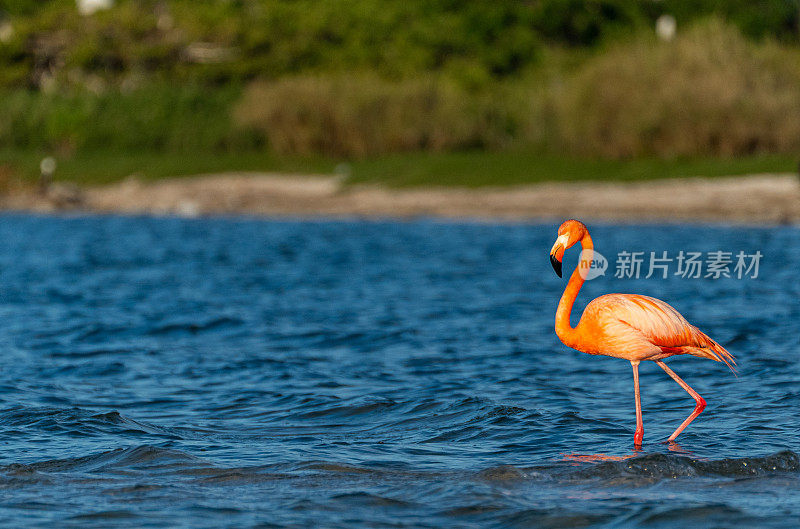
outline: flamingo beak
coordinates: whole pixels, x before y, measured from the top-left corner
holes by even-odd
[[[562,261],[566,243],[568,239],[568,235],[565,234],[558,237],[550,252],[550,261],[558,277],[562,278]]]

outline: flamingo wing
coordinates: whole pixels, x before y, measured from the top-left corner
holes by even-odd
[[[599,354],[608,354],[614,351],[627,350],[643,359],[656,360],[674,355],[688,354],[725,363],[732,371],[736,361],[731,354],[715,341],[690,323],[675,309],[665,302],[648,296],[624,294],[608,294],[593,300],[584,311],[584,318],[588,317],[587,324],[595,336],[601,336],[600,347]]]

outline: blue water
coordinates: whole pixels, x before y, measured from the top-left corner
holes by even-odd
[[[800,513],[800,341],[800,229],[590,225],[597,249],[612,260],[618,251],[761,251],[764,255],[757,279],[614,279],[613,272],[587,283],[577,305],[605,292],[637,292],[663,298],[735,354],[740,366],[738,379],[721,364],[692,357],[671,359],[669,364],[709,402],[706,410],[671,447],[662,442],[693,408],[693,401],[654,364],[641,365],[646,443],[641,452],[633,452],[634,407],[630,365],[626,361],[580,354],[561,345],[553,333],[553,313],[566,280],[557,279],[547,258],[558,225],[498,225],[434,222],[295,222],[236,219],[195,220],[99,217],[58,218],[0,215],[0,447],[0,524],[18,527],[555,527],[795,527]],[[577,262],[574,249],[565,261],[565,272]],[[602,455],[629,459],[596,461]]]

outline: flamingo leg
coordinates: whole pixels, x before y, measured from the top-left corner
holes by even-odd
[[[706,407],[706,401],[684,381],[662,361],[656,359],[656,363],[688,393],[696,401],[696,405],[692,413],[687,418],[675,431],[668,439],[668,442],[673,442],[677,437]]]
[[[643,434],[643,424],[641,404],[638,370],[639,362],[637,361],[632,361],[633,375],[635,396],[636,418],[637,423],[634,438],[634,444],[635,448],[639,448],[642,446]]]

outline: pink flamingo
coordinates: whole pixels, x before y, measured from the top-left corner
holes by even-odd
[[[588,270],[593,256],[593,243],[585,225],[577,220],[567,220],[559,227],[557,239],[550,252],[550,260],[558,276],[562,277],[562,259],[565,250],[580,241],[583,250],[578,266],[572,274],[558,305],[555,322],[556,334],[566,346],[593,355],[603,355],[630,360],[633,370],[636,413],[635,447],[641,447],[644,432],[643,426],[638,371],[639,363],[644,360],[652,360],[683,388],[696,402],[694,410],[667,440],[671,443],[706,407],[706,401],[661,360],[670,356],[687,354],[724,363],[733,370],[736,363],[734,357],[720,345],[687,321],[679,312],[663,301],[647,296],[631,294],[609,294],[598,297],[587,305],[577,326],[573,328],[570,324],[570,312],[584,280],[581,270]]]

